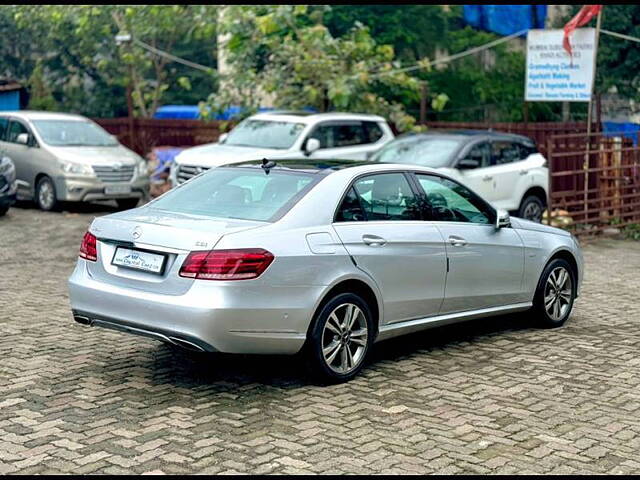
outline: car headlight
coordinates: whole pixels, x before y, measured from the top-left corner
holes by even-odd
[[[148,167],[146,161],[140,159],[137,164],[136,169],[136,175],[139,176],[147,176],[148,174]]]
[[[14,171],[15,167],[13,163],[9,157],[0,157],[0,174],[6,175]]]
[[[63,162],[61,165],[62,170],[66,173],[77,175],[82,175],[89,176],[94,174],[93,168],[89,165],[70,162]]]

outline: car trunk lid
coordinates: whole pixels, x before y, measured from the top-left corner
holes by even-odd
[[[179,269],[189,252],[193,251],[213,249],[223,235],[268,225],[264,222],[216,218],[187,214],[174,213],[150,208],[142,208],[98,218],[94,221],[89,231],[97,237],[98,261],[86,263],[90,275],[97,280],[119,287],[140,289],[146,291],[171,295],[180,295],[186,292],[194,280],[178,276]],[[157,259],[161,256],[163,268],[157,273],[112,264],[119,247],[143,255],[147,253]]]

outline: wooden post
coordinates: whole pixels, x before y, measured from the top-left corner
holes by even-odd
[[[426,124],[427,100],[428,90],[428,86],[426,81],[421,81],[420,102],[420,117],[419,121],[422,126]]]

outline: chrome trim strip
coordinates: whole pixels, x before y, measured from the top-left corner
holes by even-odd
[[[483,317],[487,317],[526,310],[532,307],[532,302],[520,303],[463,312],[459,312],[443,315],[417,319],[389,324],[381,326],[376,341],[384,340],[409,333],[426,329]]]

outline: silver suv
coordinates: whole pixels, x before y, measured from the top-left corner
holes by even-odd
[[[83,116],[58,113],[26,111],[0,113],[0,151],[6,152],[15,164],[19,199],[33,199],[42,210],[54,210],[60,201],[78,202],[113,199],[117,201],[119,208],[126,209],[135,207],[141,198],[148,194],[149,180],[145,161],[135,153],[121,145],[116,139],[94,122]]]

